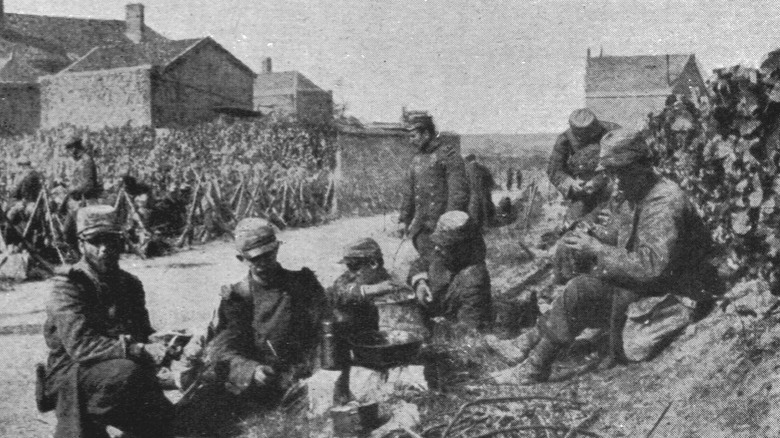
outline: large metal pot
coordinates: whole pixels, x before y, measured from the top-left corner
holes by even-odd
[[[363,332],[356,334],[349,339],[352,352],[352,364],[377,369],[383,369],[410,364],[419,351],[423,341],[422,337],[415,333],[403,330],[381,330]]]

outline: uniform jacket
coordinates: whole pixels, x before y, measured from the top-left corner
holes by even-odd
[[[70,182],[69,193],[72,198],[77,200],[86,199],[95,199],[99,197],[102,192],[98,179],[96,165],[90,154],[84,154],[80,159],[76,161],[76,165],[71,176]]]
[[[575,179],[589,181],[597,176],[596,170],[600,151],[600,139],[609,131],[619,128],[619,125],[608,122],[599,122],[601,126],[600,131],[587,143],[580,141],[570,129],[559,135],[554,146],[548,162],[547,173],[551,182],[565,197],[569,197],[569,191]],[[606,184],[605,178],[602,183]],[[603,185],[598,186],[603,189]]]
[[[481,164],[474,162],[466,163],[466,173],[469,181],[470,195],[468,210],[469,215],[480,228],[495,216],[495,207],[492,201],[492,190],[495,185],[495,182],[488,168]]]
[[[597,254],[597,259],[593,274],[618,286],[635,290],[645,296],[674,293],[694,299],[705,298],[714,275],[707,259],[712,246],[711,236],[686,194],[677,184],[663,177],[659,177],[658,181],[638,203],[624,201],[617,203],[611,220],[615,246],[605,244]]]
[[[102,278],[83,260],[72,268],[66,276],[56,278],[46,310],[47,316],[43,331],[49,354],[47,365],[46,393],[57,397],[58,423],[56,436],[81,437],[83,414],[78,387],[79,367],[106,360],[128,358],[127,347],[131,342],[147,342],[149,335],[153,332],[145,305],[145,295],[141,282],[134,276],[122,270],[112,279]]]
[[[326,305],[325,295],[322,287],[311,270],[305,268],[300,271],[280,269],[279,275],[267,285],[262,285],[248,275],[241,282],[222,287],[222,298],[218,311],[213,340],[206,346],[206,362],[215,369],[218,379],[225,382],[226,389],[235,394],[241,394],[252,385],[255,368],[259,365],[270,365],[278,372],[285,372],[296,366],[307,365],[307,360],[318,344],[319,334],[319,324]]]
[[[30,202],[35,202],[42,187],[43,176],[38,171],[32,170],[28,170],[24,175],[17,183],[12,192],[12,197],[18,200],[24,200]]]
[[[490,278],[485,261],[485,245],[481,234],[471,242],[463,243],[471,249],[466,258],[453,267],[444,267],[443,263],[435,264],[441,269],[429,269],[426,275],[421,275],[421,265],[412,265],[409,280],[413,287],[417,278],[427,278],[434,297],[432,312],[434,316],[442,316],[451,321],[460,323],[472,328],[481,329],[488,328],[492,320],[492,303]]]
[[[417,153],[414,157],[404,183],[403,201],[399,221],[410,226],[409,233],[413,236],[423,230],[433,232],[439,217],[445,212],[454,210],[467,211],[469,200],[469,187],[466,175],[464,162],[456,148],[449,144],[443,144],[437,139],[433,139],[427,151]]]

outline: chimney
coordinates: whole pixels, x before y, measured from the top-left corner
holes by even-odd
[[[272,59],[269,57],[267,57],[263,59],[262,66],[262,72],[268,74],[268,73],[272,73]]]
[[[125,34],[133,43],[137,44],[143,42],[144,38],[144,8],[143,4],[138,3],[134,4],[126,4],[126,30]]]
[[[600,52],[599,57],[603,57],[604,55],[604,53],[603,46],[600,47]]]
[[[591,55],[591,51],[589,47],[588,46],[586,53],[586,59],[590,59]]]

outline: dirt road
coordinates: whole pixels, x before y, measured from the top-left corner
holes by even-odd
[[[187,328],[203,328],[218,303],[220,285],[241,279],[245,272],[241,264],[235,259],[233,245],[228,242],[213,242],[169,256],[147,260],[130,257],[122,260],[123,268],[138,276],[145,285],[148,306],[153,326],[158,329]],[[8,291],[0,293],[0,384],[4,395],[0,400],[0,436],[15,437],[49,437],[56,420],[52,414],[41,415],[35,410],[33,395],[34,384],[33,373],[34,363],[45,358],[46,350],[39,329],[45,318],[45,307],[50,281],[21,283]],[[392,233],[397,229],[396,216],[387,215],[364,218],[351,218],[316,227],[282,232],[279,259],[286,268],[297,269],[305,265],[314,270],[323,285],[330,285],[344,268],[338,264],[344,244],[359,237],[372,237],[378,241],[384,253],[387,267],[403,278],[410,262],[416,254],[409,241],[403,244],[394,263],[393,257],[401,241]]]

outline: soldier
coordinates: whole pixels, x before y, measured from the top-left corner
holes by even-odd
[[[18,177],[11,193],[12,196],[16,201],[15,205],[9,210],[8,215],[11,224],[16,225],[29,219],[33,214],[36,201],[43,186],[43,177],[41,173],[32,168],[31,161],[26,158],[22,158],[17,163],[19,170]]]
[[[437,135],[435,126],[431,117],[426,114],[412,119],[409,127],[411,143],[417,150],[406,178],[399,222],[404,224],[406,234],[411,238],[415,248],[426,266],[432,262],[433,246],[430,239],[437,221],[444,212],[456,210],[467,211],[469,200],[469,188],[463,160],[455,147],[441,142]]]
[[[563,243],[581,257],[595,259],[595,266],[589,273],[577,276],[567,283],[562,295],[553,302],[551,310],[539,321],[536,328],[514,341],[516,360],[527,359],[516,367],[493,376],[500,382],[528,384],[547,380],[556,354],[568,345],[586,328],[610,328],[610,363],[622,359],[622,328],[626,320],[625,312],[630,303],[646,297],[663,296],[669,292],[708,304],[712,299],[709,274],[712,270],[706,268],[706,257],[711,244],[711,237],[685,194],[677,184],[657,174],[653,169],[651,149],[636,131],[622,130],[609,132],[602,141],[600,164],[617,179],[622,200],[612,213],[603,213],[600,221],[609,232],[601,233],[598,239],[582,229],[563,238]]]
[[[135,436],[152,438],[170,436],[173,406],[164,396],[156,378],[154,366],[162,363],[167,353],[165,345],[147,342],[152,332],[142,284],[137,278],[118,267],[122,238],[115,211],[111,206],[88,206],[78,210],[77,229],[82,258],[67,274],[55,282],[47,307],[47,319],[44,326],[44,337],[49,350],[48,362],[43,374],[43,393],[38,407],[48,411],[56,401],[56,438],[93,437],[106,437],[105,426],[110,425]]]
[[[607,180],[602,172],[596,172],[600,148],[599,143],[602,137],[609,131],[620,127],[613,123],[599,121],[591,110],[584,108],[573,111],[569,118],[570,128],[558,136],[548,162],[547,173],[551,182],[560,192],[571,203],[566,214],[567,225],[576,221],[594,209],[599,204],[608,200],[610,194],[607,188]]]
[[[477,162],[474,154],[469,154],[465,158],[466,173],[469,181],[470,197],[468,209],[468,213],[480,229],[487,224],[491,223],[495,219],[496,211],[492,199],[492,190],[496,185],[490,170],[485,166]]]
[[[430,269],[426,271],[421,269],[419,265],[413,265],[409,281],[422,302],[429,303],[428,312],[431,317],[442,317],[472,329],[483,330],[489,328],[492,315],[490,280],[485,261],[486,246],[482,236],[475,224],[465,212],[451,211],[441,216],[431,237],[432,244],[446,271]]]
[[[96,167],[93,157],[89,153],[80,136],[76,135],[69,135],[64,142],[65,149],[69,151],[75,162],[75,165],[69,179],[69,184],[67,197],[60,210],[60,214],[67,214],[64,229],[66,242],[75,250],[78,246],[75,223],[76,212],[80,207],[97,203],[98,199],[102,193],[102,188],[99,184]]]
[[[211,383],[197,396],[199,404],[193,399],[190,417],[183,412],[182,427],[205,428],[220,436],[238,425],[241,419],[254,410],[272,407],[279,403],[284,393],[299,379],[311,374],[314,363],[313,358],[318,344],[320,323],[326,304],[324,291],[313,272],[307,268],[297,271],[286,270],[277,261],[279,245],[275,229],[268,221],[257,218],[245,218],[237,225],[234,234],[238,260],[246,266],[248,273],[241,281],[222,287],[221,299],[215,320],[210,328],[205,347],[205,375]]]

